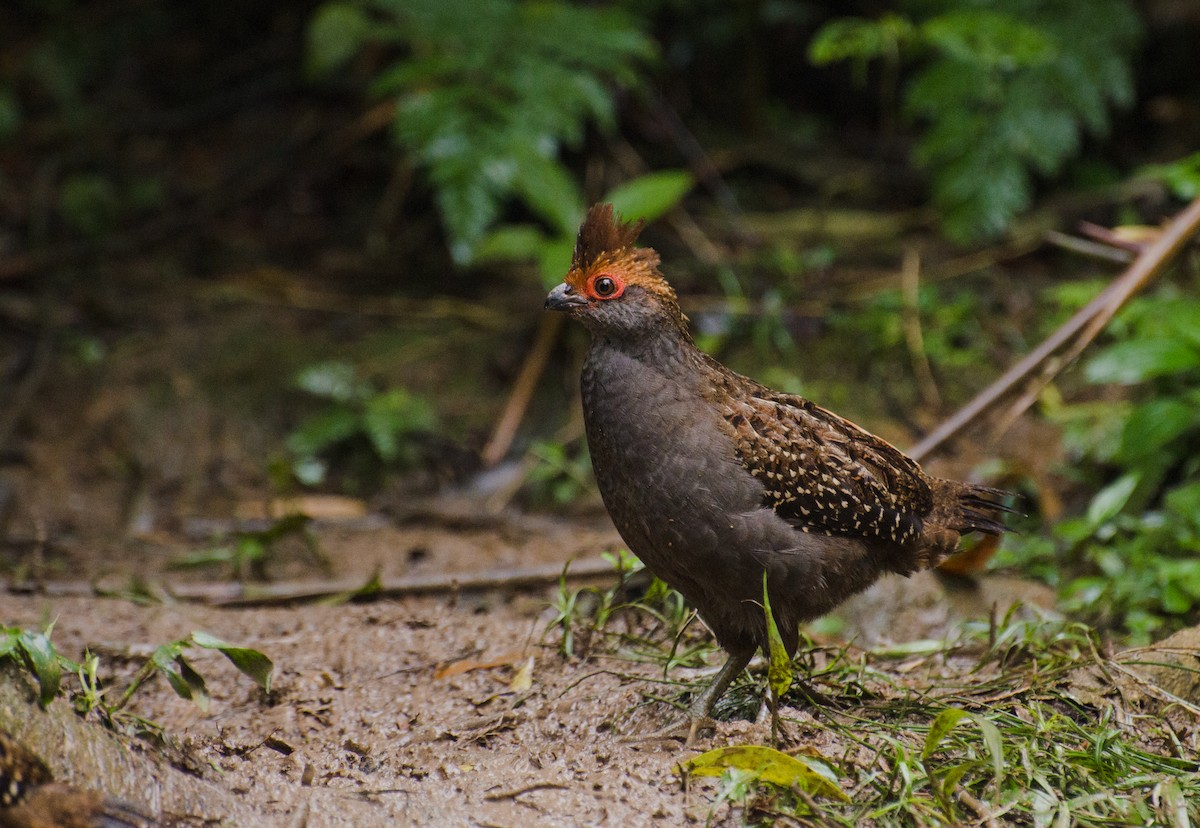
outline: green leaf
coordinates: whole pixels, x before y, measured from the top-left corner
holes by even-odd
[[[977,766],[975,761],[961,763],[951,767],[942,774],[940,778],[940,789],[943,795],[948,796],[954,792],[963,776]]]
[[[1132,463],[1157,453],[1177,438],[1200,427],[1200,411],[1193,405],[1174,398],[1157,398],[1139,405],[1131,411],[1122,430],[1116,458],[1123,463]]]
[[[980,728],[984,742],[990,754],[994,778],[998,780],[1003,776],[1004,764],[1003,743],[999,729],[992,721],[980,715],[972,714],[972,718]]]
[[[927,735],[921,755],[923,761],[931,757],[954,727],[966,718],[978,726],[985,745],[992,761],[993,774],[997,780],[1003,775],[1004,762],[1002,738],[996,725],[985,717],[957,708],[947,708],[939,713],[931,724],[930,731]]]
[[[529,261],[536,260],[544,247],[549,241],[542,230],[532,225],[505,225],[494,230],[483,238],[476,249],[474,261],[478,263],[497,261]]]
[[[1167,582],[1161,586],[1160,606],[1168,614],[1183,614],[1192,608],[1194,604],[1194,598],[1177,583],[1173,582]]]
[[[1138,338],[1111,345],[1091,360],[1086,366],[1085,375],[1090,382],[1099,383],[1136,384],[1155,377],[1170,376],[1200,368],[1200,350],[1185,342],[1176,339],[1158,338]]]
[[[792,756],[766,746],[742,745],[714,749],[681,763],[677,768],[680,773],[716,777],[731,769],[752,772],[762,782],[782,787],[797,787],[809,794],[849,802],[849,798],[842,790],[830,767],[824,763],[812,761],[803,756]]]
[[[551,241],[542,247],[538,258],[540,275],[544,286],[548,288],[558,283],[565,275],[570,265],[573,248],[573,240],[569,236]]]
[[[199,647],[220,651],[242,673],[253,680],[266,692],[270,693],[274,665],[270,658],[259,651],[254,649],[235,646],[201,631],[194,631],[189,639]]]
[[[15,653],[18,647],[21,630],[14,628],[3,628],[3,633],[0,637],[0,659]]]
[[[529,152],[520,162],[520,171],[515,183],[516,191],[533,210],[544,219],[561,235],[573,235],[584,213],[583,198],[578,186],[562,165],[552,158],[542,157]]]
[[[370,599],[378,596],[383,590],[380,567],[376,566],[369,578],[360,586],[348,591],[332,595],[321,600],[320,603],[332,606],[337,606],[354,601]]]
[[[1085,129],[1101,136],[1109,127],[1108,107],[1128,105],[1133,93],[1131,62],[1140,27],[1130,0],[1097,0],[1090,4],[984,3],[961,5],[923,21],[913,42],[926,49],[916,55],[924,59],[905,91],[904,111],[927,122],[927,131],[916,144],[914,158],[931,171],[933,200],[942,212],[947,235],[965,242],[1003,233],[1017,213],[1027,208],[1034,194],[1034,175],[1056,175],[1067,160],[1080,152]]]
[[[192,686],[182,673],[179,664],[183,651],[189,643],[189,639],[180,639],[157,647],[151,655],[149,661],[157,671],[165,677],[172,688],[181,698],[191,700],[193,696]]]
[[[783,642],[774,616],[771,609],[767,583],[767,574],[764,569],[763,578],[763,609],[766,621],[768,642],[768,686],[776,704],[792,685],[795,675],[794,669]]]
[[[381,5],[381,11],[394,18],[410,58],[380,72],[374,89],[397,98],[394,137],[414,155],[432,183],[453,258],[461,264],[473,262],[480,244],[513,201],[520,201],[560,233],[572,233],[582,206],[579,188],[559,159],[563,147],[578,145],[589,122],[607,130],[615,122],[612,86],[633,87],[640,82],[643,61],[656,56],[655,44],[638,21],[616,9],[554,2],[514,2],[503,0],[447,3],[442,0],[409,0]]]
[[[59,694],[62,670],[58,655],[50,641],[48,632],[22,631],[17,638],[17,644],[24,653],[39,685],[39,704],[44,708]]]
[[[167,675],[168,679],[179,695],[192,701],[204,712],[208,711],[211,699],[204,679],[191,665],[183,655],[178,655],[174,663],[179,672],[170,671]],[[186,687],[186,693],[180,692],[180,687]]]
[[[358,433],[360,426],[360,419],[358,413],[346,408],[338,408],[308,419],[289,435],[286,442],[290,451],[302,458],[315,455]]]
[[[928,759],[939,746],[949,732],[964,718],[970,715],[967,711],[959,708],[947,708],[939,713],[931,724],[929,732],[926,737],[920,757],[923,760]]]
[[[1140,480],[1140,473],[1127,473],[1108,485],[1094,496],[1088,507],[1087,516],[1088,523],[1094,526],[1105,524],[1117,516],[1129,500]]]
[[[158,669],[164,671],[168,669],[189,643],[189,639],[181,639],[160,646],[155,649],[151,655],[150,661]]]
[[[188,700],[192,700],[192,688],[186,679],[181,675],[173,662],[160,670],[167,680],[169,684],[179,697]]]
[[[382,461],[392,462],[400,456],[402,435],[432,430],[435,424],[435,418],[429,404],[400,387],[374,396],[368,400],[362,418],[363,428]]]
[[[342,67],[359,52],[370,31],[370,22],[363,8],[358,4],[347,2],[327,2],[318,8],[310,21],[307,36],[307,69],[311,77],[325,76]]]
[[[663,170],[638,177],[622,184],[610,192],[603,200],[612,203],[614,210],[626,220],[642,219],[648,222],[657,219],[678,205],[685,195],[693,188],[695,181],[691,174],[683,170]]]
[[[295,379],[296,387],[312,395],[340,402],[347,402],[362,396],[367,390],[358,378],[356,368],[348,362],[329,361],[312,365],[299,372]]]
[[[1145,324],[1152,330],[1161,330],[1164,336],[1180,339],[1195,347],[1200,349],[1200,301],[1191,296],[1165,295],[1154,298],[1151,313]]]
[[[1169,188],[1175,197],[1188,202],[1200,195],[1200,152],[1196,152],[1168,164],[1147,166],[1138,173],[1138,177],[1161,181]]]
[[[854,18],[835,19],[824,25],[814,36],[809,45],[808,56],[811,63],[818,66],[849,59],[862,61],[895,55],[901,44],[910,39],[914,31],[913,24],[908,19],[892,14],[887,14],[877,20]]]
[[[1165,504],[1169,510],[1195,526],[1200,527],[1200,481],[1183,484],[1170,490],[1165,497]]]
[[[934,17],[923,23],[919,31],[931,45],[957,60],[1010,69],[1047,62],[1055,56],[1056,51],[1054,42],[1043,29],[1004,13],[983,9],[959,8]]]

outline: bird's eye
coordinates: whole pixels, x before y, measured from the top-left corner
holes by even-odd
[[[589,283],[590,287],[589,293],[594,297],[600,299],[611,299],[619,297],[623,293],[624,284],[618,277],[603,273],[592,278]]]

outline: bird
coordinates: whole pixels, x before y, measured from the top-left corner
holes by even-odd
[[[1006,531],[1002,490],[926,475],[918,463],[878,436],[803,397],[773,390],[724,366],[696,346],[674,290],[662,274],[659,254],[636,243],[645,222],[622,220],[608,203],[591,206],[581,224],[565,280],[547,294],[544,307],[576,319],[592,333],[580,379],[586,438],[597,485],[610,518],[631,552],[695,608],[729,657],[705,690],[696,695],[688,709],[688,743],[710,719],[714,704],[760,649],[769,651],[763,601],[764,579],[772,613],[789,659],[798,651],[800,624],[820,617],[888,572],[906,575],[935,566],[957,550],[961,536],[974,531],[994,536]]]
[[[160,822],[129,803],[97,792],[54,781],[49,769],[41,759],[7,732],[0,730],[0,828],[156,828]]]

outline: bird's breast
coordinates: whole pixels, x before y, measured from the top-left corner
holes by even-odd
[[[582,385],[586,432],[597,482],[611,517],[632,550],[655,569],[664,568],[654,558],[673,558],[684,545],[693,560],[728,546],[727,534],[734,529],[736,516],[761,509],[763,487],[738,464],[733,443],[723,428],[721,414],[698,393],[700,379],[683,371],[671,373],[619,352],[597,352],[594,348],[584,366]]]

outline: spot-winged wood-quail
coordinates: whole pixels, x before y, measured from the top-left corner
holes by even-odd
[[[926,475],[918,464],[882,439],[799,396],[776,392],[723,366],[695,346],[673,290],[661,274],[657,252],[635,245],[642,223],[623,222],[604,204],[591,207],[580,229],[569,274],[546,298],[545,308],[565,312],[589,328],[593,338],[583,366],[581,384],[587,438],[595,476],[607,510],[624,541],[648,568],[693,604],[730,657],[711,684],[691,705],[692,734],[730,683],[767,640],[762,598],[764,571],[773,614],[789,656],[797,651],[800,623],[821,616],[889,571],[905,575],[937,564],[957,548],[962,533],[1003,533],[998,490]]]

